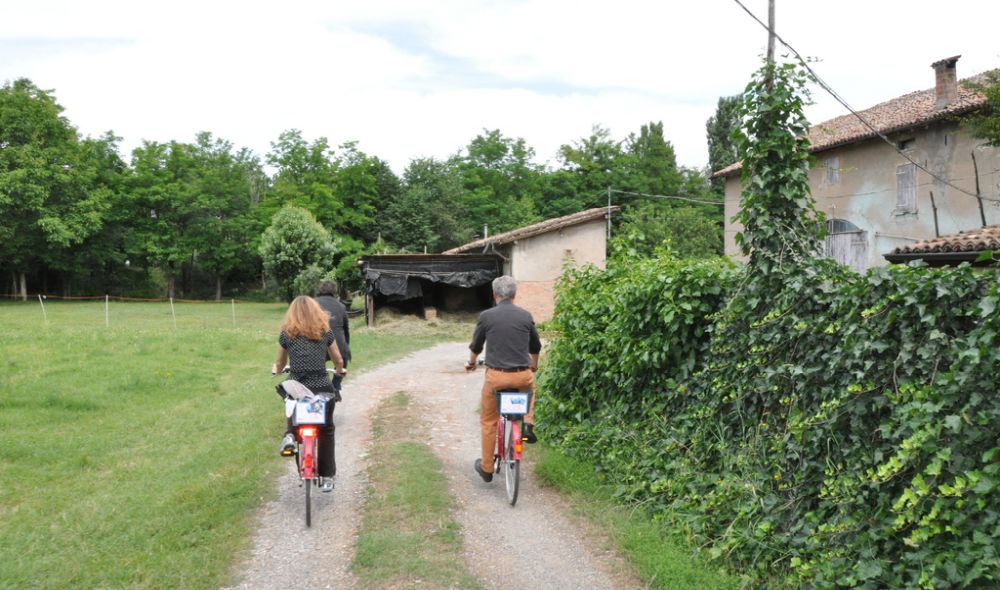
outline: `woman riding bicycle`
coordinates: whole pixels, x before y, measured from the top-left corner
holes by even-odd
[[[277,374],[287,363],[290,367],[290,378],[301,383],[315,393],[328,393],[330,398],[326,406],[326,426],[322,427],[318,455],[318,473],[321,478],[320,489],[325,492],[333,491],[333,477],[336,473],[335,454],[335,429],[332,418],[337,392],[326,370],[327,354],[334,363],[336,374],[340,376],[346,374],[343,359],[337,346],[334,334],[329,328],[328,316],[315,300],[307,296],[298,296],[291,302],[281,327],[277,360],[272,367],[272,374]],[[283,456],[288,456],[295,446],[292,424],[289,417],[281,449]]]

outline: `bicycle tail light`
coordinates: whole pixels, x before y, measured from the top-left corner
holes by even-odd
[[[303,427],[300,431],[300,435],[304,438],[311,437],[315,437],[317,433],[317,429],[314,427]]]

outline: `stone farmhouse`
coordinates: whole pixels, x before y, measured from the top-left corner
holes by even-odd
[[[907,245],[1000,223],[1000,149],[985,146],[960,125],[959,117],[985,106],[985,97],[965,87],[957,78],[957,56],[934,62],[935,87],[905,95],[858,112],[893,144],[887,143],[851,113],[813,126],[808,133],[814,162],[808,178],[817,208],[826,214],[828,231],[823,254],[859,271],[888,262],[884,255],[905,250]],[[731,220],[738,211],[741,193],[740,164],[734,164],[712,175],[725,178],[725,253],[732,258],[741,259],[734,237],[742,228]],[[971,79],[982,81],[982,74]]]

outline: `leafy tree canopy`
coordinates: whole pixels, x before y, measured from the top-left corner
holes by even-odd
[[[300,207],[286,205],[273,216],[270,226],[263,233],[259,250],[266,273],[277,282],[279,291],[287,300],[291,300],[295,294],[295,280],[303,271],[315,274],[314,266],[325,272],[332,269],[335,255],[337,250],[329,234],[310,212]]]
[[[985,73],[985,81],[966,83],[969,87],[985,95],[987,100],[984,108],[969,115],[965,120],[965,124],[972,132],[975,137],[986,140],[987,144],[996,147],[1000,147],[1000,69]]]

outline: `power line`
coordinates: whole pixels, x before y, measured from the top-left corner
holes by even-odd
[[[608,192],[624,195],[664,199],[673,199],[687,201],[697,203],[715,205],[724,205],[725,203],[721,201],[712,201],[679,196],[657,195],[638,192],[624,191],[610,188]]]
[[[982,200],[1000,203],[1000,199],[978,195],[960,187],[941,177],[916,161],[903,151],[892,141],[855,110],[831,87],[814,71],[801,54],[752,12],[739,0],[734,0],[740,7],[784,46],[793,53],[800,63],[808,72],[815,82],[860,121],[866,127],[873,133],[880,138],[908,161],[935,179],[963,194]]]

